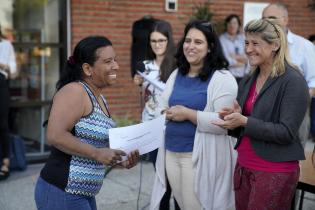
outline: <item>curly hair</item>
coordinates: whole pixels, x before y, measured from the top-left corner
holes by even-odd
[[[217,70],[228,69],[228,62],[224,56],[220,42],[214,28],[210,22],[203,20],[195,20],[188,23],[185,28],[184,35],[181,39],[178,44],[178,48],[177,52],[175,56],[177,60],[177,64],[179,71],[184,75],[188,74],[190,67],[190,65],[187,60],[184,54],[183,49],[183,45],[188,32],[192,29],[196,29],[202,32],[204,35],[208,44],[209,50],[204,60],[203,66],[198,76],[204,81],[211,77],[213,73]]]

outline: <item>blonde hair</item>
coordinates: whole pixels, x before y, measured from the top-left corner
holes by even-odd
[[[265,41],[270,44],[274,43],[278,43],[279,47],[274,53],[274,56],[272,68],[271,77],[276,77],[282,75],[285,71],[285,65],[286,63],[290,65],[292,65],[290,62],[288,51],[287,40],[286,35],[283,30],[276,21],[277,20],[271,19],[261,19],[257,20],[253,20],[246,24],[245,29],[244,27],[245,34],[254,34],[258,35]],[[254,66],[252,70],[254,71],[257,70],[257,66]]]

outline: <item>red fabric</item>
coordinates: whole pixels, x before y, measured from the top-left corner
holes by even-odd
[[[291,172],[296,170],[299,166],[297,161],[277,162],[273,162],[265,160],[259,157],[254,151],[250,142],[250,138],[247,136],[243,136],[241,140],[241,142],[238,148],[237,147],[238,154],[238,158],[237,162],[241,165],[248,168],[253,169],[260,171],[271,172]],[[257,94],[256,93],[256,81],[254,81],[252,86],[251,87],[243,109],[243,114],[246,116],[250,116],[256,99]]]
[[[299,167],[293,172],[286,172],[274,173],[258,171],[251,169],[246,168],[241,166],[242,165],[237,164],[234,174],[234,185],[236,204],[236,210],[286,210],[290,209],[292,199],[298,182],[299,176]]]

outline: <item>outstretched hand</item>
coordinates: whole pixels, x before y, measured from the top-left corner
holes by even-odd
[[[124,151],[107,148],[97,148],[96,151],[95,160],[105,165],[109,165],[112,166],[116,164],[123,159],[122,158],[121,156],[126,156],[126,154]]]
[[[138,150],[134,150],[136,151],[132,151],[127,157],[127,160],[123,161],[120,163],[118,164],[121,166],[125,168],[129,169],[133,167],[138,163],[140,158],[139,152]]]

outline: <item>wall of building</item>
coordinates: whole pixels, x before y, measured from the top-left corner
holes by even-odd
[[[130,116],[136,119],[140,119],[140,107],[139,88],[134,85],[130,75],[130,65],[131,33],[133,22],[149,14],[156,18],[166,20],[172,23],[175,40],[179,39],[183,31],[185,25],[194,11],[194,7],[199,3],[210,2],[209,8],[215,15],[212,20],[218,23],[223,21],[226,16],[232,13],[236,13],[242,17],[244,0],[202,0],[198,1],[190,0],[178,0],[178,11],[174,13],[165,12],[165,0],[71,0],[71,19],[72,47],[83,37],[93,34],[99,34],[107,36],[113,42],[118,58],[120,69],[118,76],[118,83],[113,87],[108,88],[105,93],[109,102],[111,113],[121,117]],[[311,34],[315,34],[315,11],[311,11],[307,6],[310,0],[286,0],[282,2],[288,5],[290,20],[290,26],[291,30],[307,38]],[[262,2],[252,0],[249,2]],[[266,2],[277,2],[275,1],[263,1]]]

